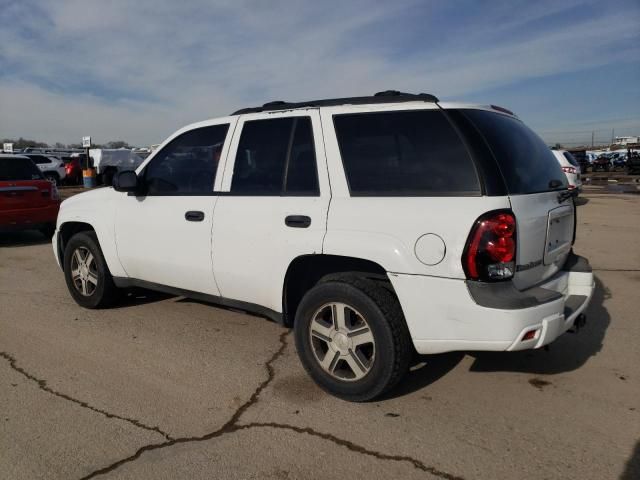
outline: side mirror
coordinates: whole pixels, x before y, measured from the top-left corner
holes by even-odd
[[[139,191],[139,181],[135,171],[122,171],[117,173],[113,180],[113,186],[114,190],[121,192],[135,192]]]

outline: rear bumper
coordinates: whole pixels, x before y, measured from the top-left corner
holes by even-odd
[[[55,225],[59,208],[59,204],[53,204],[48,206],[36,208],[19,209],[15,210],[0,211],[0,229],[6,231],[30,229],[36,229],[51,224]]]
[[[571,255],[563,270],[542,285],[521,292],[512,287],[510,283],[483,285],[478,289],[475,284],[455,279],[448,279],[415,275],[388,274],[399,298],[416,350],[422,354],[462,350],[510,351],[539,348],[550,343],[573,326],[579,315],[585,311],[591,299],[595,286],[592,272],[585,258]],[[533,332],[531,338],[523,339],[528,332]]]

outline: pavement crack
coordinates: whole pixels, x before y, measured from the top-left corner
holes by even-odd
[[[91,405],[84,401],[72,397],[64,393],[59,392],[48,386],[46,381],[38,378],[25,370],[17,364],[16,359],[11,355],[5,352],[0,352],[0,356],[8,361],[11,368],[29,380],[37,384],[38,388],[53,395],[105,416],[110,419],[118,419],[129,423],[139,428],[157,433],[161,435],[168,440],[173,439],[170,435],[156,426],[149,426],[135,419],[130,418],[111,413]]]
[[[445,472],[434,467],[425,465],[422,461],[409,456],[401,455],[392,455],[368,449],[360,445],[328,433],[321,432],[309,427],[300,427],[292,425],[272,422],[254,422],[244,425],[236,426],[235,430],[239,430],[257,428],[270,428],[287,430],[302,434],[306,434],[326,440],[355,452],[362,454],[371,456],[377,459],[389,461],[408,462],[415,468],[441,478],[448,480],[464,480],[463,477],[458,476]]]
[[[280,336],[280,347],[265,364],[267,372],[267,378],[259,384],[247,401],[240,406],[223,426],[213,432],[200,436],[174,438],[162,443],[150,444],[139,448],[135,453],[112,464],[94,471],[79,480],[88,480],[112,472],[122,466],[137,460],[146,452],[162,449],[181,444],[206,441],[239,431],[257,428],[270,428],[287,430],[301,434],[306,434],[326,440],[355,452],[386,461],[408,462],[416,469],[446,480],[464,480],[462,477],[447,473],[432,466],[425,465],[421,460],[408,456],[387,454],[369,449],[352,442],[327,433],[320,432],[309,427],[298,427],[293,425],[270,422],[261,423],[255,422],[242,425],[238,424],[239,419],[249,408],[257,403],[262,392],[273,381],[275,374],[274,363],[284,352],[287,345],[286,338],[289,332],[285,331]]]
[[[170,438],[165,442],[146,445],[138,449],[135,453],[130,456],[117,461],[107,466],[92,472],[81,478],[80,480],[88,480],[111,472],[117,469],[123,465],[134,461],[141,457],[145,452],[157,450],[173,446],[179,444],[205,441],[246,428],[236,424],[245,411],[257,403],[260,395],[265,388],[271,383],[275,376],[275,370],[273,366],[275,362],[284,352],[287,345],[286,338],[289,333],[288,329],[279,336],[280,346],[268,360],[265,364],[267,372],[267,378],[259,384],[252,394],[249,399],[240,406],[226,423],[216,430],[207,434],[201,436]]]

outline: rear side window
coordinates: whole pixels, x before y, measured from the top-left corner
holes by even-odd
[[[51,163],[51,160],[47,157],[39,155],[33,155],[35,156],[30,156],[31,159],[34,163],[39,164],[47,164]]]
[[[199,128],[186,132],[174,139],[153,158],[145,169],[144,176],[148,195],[183,195],[212,194],[217,168],[229,125],[224,124]]]
[[[576,167],[579,167],[579,163],[571,153],[566,151],[562,153],[564,156],[570,164]]]
[[[235,160],[231,192],[238,195],[253,195],[276,196],[284,195],[301,196],[319,196],[317,168],[311,121],[309,117],[289,117],[273,119],[248,121],[244,123]]]
[[[488,144],[497,162],[510,194],[528,194],[566,188],[567,181],[558,162],[549,148],[536,134],[519,120],[515,118],[501,114],[482,110],[463,110],[464,114],[472,121],[484,137]],[[551,188],[555,183],[559,186]]]
[[[444,114],[438,110],[421,110],[417,111],[384,112],[338,115],[334,116],[334,124],[351,196],[428,196],[451,195],[480,195],[480,187],[475,167],[464,144]]]
[[[30,159],[17,157],[18,158],[0,158],[0,181],[38,180],[43,179],[42,173],[39,170]]]

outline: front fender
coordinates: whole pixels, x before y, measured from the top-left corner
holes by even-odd
[[[77,195],[66,200],[62,203],[58,216],[56,234],[53,239],[58,238],[65,224],[74,223],[84,223],[89,225],[95,232],[109,270],[113,276],[127,277],[126,273],[118,258],[115,240],[115,215],[117,192],[110,188],[101,188]]]

